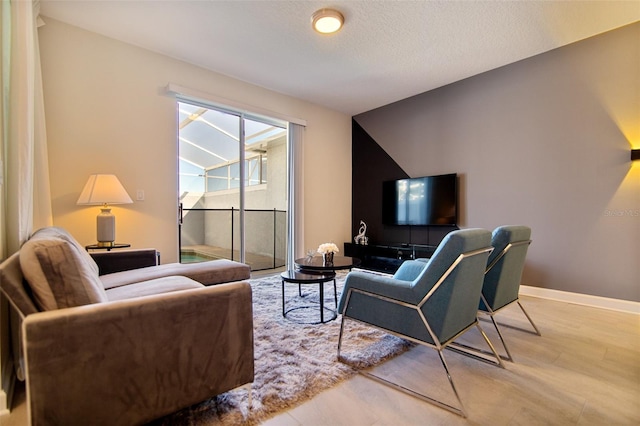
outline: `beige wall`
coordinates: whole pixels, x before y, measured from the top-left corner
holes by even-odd
[[[523,283],[533,286],[640,302],[640,164],[630,162],[630,147],[640,148],[640,23],[582,41],[355,117],[357,121],[411,177],[456,172],[461,176],[461,227],[484,227],[490,229],[503,224],[524,224],[532,227],[533,234]]]
[[[54,224],[67,228],[83,245],[95,242],[95,217],[100,210],[96,207],[81,207],[76,205],[77,196],[91,173],[115,173],[135,201],[137,189],[145,190],[145,200],[112,208],[117,217],[117,241],[131,243],[133,247],[154,247],[161,251],[163,263],[177,261],[177,120],[175,100],[163,92],[168,82],[306,121],[304,156],[304,249],[329,241],[342,242],[350,239],[351,120],[349,116],[202,69],[198,67],[67,25],[45,17],[46,25],[39,30],[41,52],[53,204]]]

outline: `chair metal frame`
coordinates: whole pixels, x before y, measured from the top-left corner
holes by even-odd
[[[503,309],[516,302],[535,331],[533,332],[516,327],[505,325],[506,326],[541,336],[542,335],[530,316],[524,308],[518,297],[512,301],[494,311],[490,306],[482,292],[481,299],[488,311],[481,310],[477,311],[486,315],[490,318],[506,353],[506,356],[500,355],[500,358],[507,361],[514,362],[513,356],[511,355],[503,335],[494,316]],[[532,240],[523,240],[520,241],[508,243],[499,255],[490,263],[485,271],[485,275],[505,256],[512,247],[514,247],[531,244]],[[490,354],[490,353],[481,349],[458,343],[450,347],[451,350],[471,356],[478,357],[477,353]]]
[[[444,282],[453,271],[465,258],[492,251],[492,247],[461,253],[457,258],[419,303],[415,304],[405,302],[363,290],[350,288],[346,297],[344,312],[342,316],[337,353],[339,362],[344,362],[341,353],[342,341],[344,330],[345,319],[369,325],[401,338],[435,349],[445,370],[449,382],[459,404],[459,408],[433,398],[401,385],[380,377],[370,372],[358,370],[359,373],[380,383],[450,411],[463,417],[467,417],[464,406],[454,383],[448,366],[444,357],[443,351],[456,339],[474,326],[476,326],[496,358],[495,366],[505,367],[490,340],[481,327],[476,316],[475,321],[470,324],[451,338],[444,342],[440,342],[421,309],[425,304]],[[348,309],[351,296],[354,292],[362,294],[416,310],[434,343],[423,341],[386,328],[381,326],[348,316]],[[483,357],[478,359],[486,361]]]

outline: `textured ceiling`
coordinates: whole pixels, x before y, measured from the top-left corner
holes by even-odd
[[[226,75],[348,114],[354,115],[640,20],[640,1],[372,1],[268,1],[210,1],[172,0],[168,1],[86,0],[41,0],[41,14],[110,37],[182,60]],[[319,35],[311,29],[310,18],[314,11],[323,7],[338,8],[346,18],[342,32],[329,36]]]

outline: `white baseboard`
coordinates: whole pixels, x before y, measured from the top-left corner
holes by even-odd
[[[520,285],[520,295],[530,296],[554,300],[594,307],[636,314],[640,314],[640,303],[631,301],[603,297],[562,291],[522,285]]]

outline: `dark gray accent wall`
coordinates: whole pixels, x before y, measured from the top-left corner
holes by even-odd
[[[408,176],[420,176],[457,172],[461,178],[459,226],[492,228],[507,224],[524,224],[532,227],[533,235],[523,279],[524,285],[640,302],[640,164],[630,162],[630,147],[640,147],[640,22],[392,104],[355,116],[354,120]],[[353,182],[362,180],[361,171],[354,162]],[[359,220],[354,207],[354,222]]]
[[[361,220],[367,224],[367,234],[370,244],[392,244],[403,243],[437,245],[448,232],[458,228],[450,226],[390,226],[382,224],[382,186],[384,181],[420,176],[409,176],[377,143],[354,119],[352,125],[352,201],[352,230],[354,237],[358,232]]]
[[[389,233],[382,224],[382,181],[405,178],[409,176],[402,169],[364,130],[356,121],[352,121],[352,234],[357,236],[361,220],[367,224],[367,236],[372,244],[378,244],[391,241],[403,241],[404,235],[396,235],[393,231]]]

